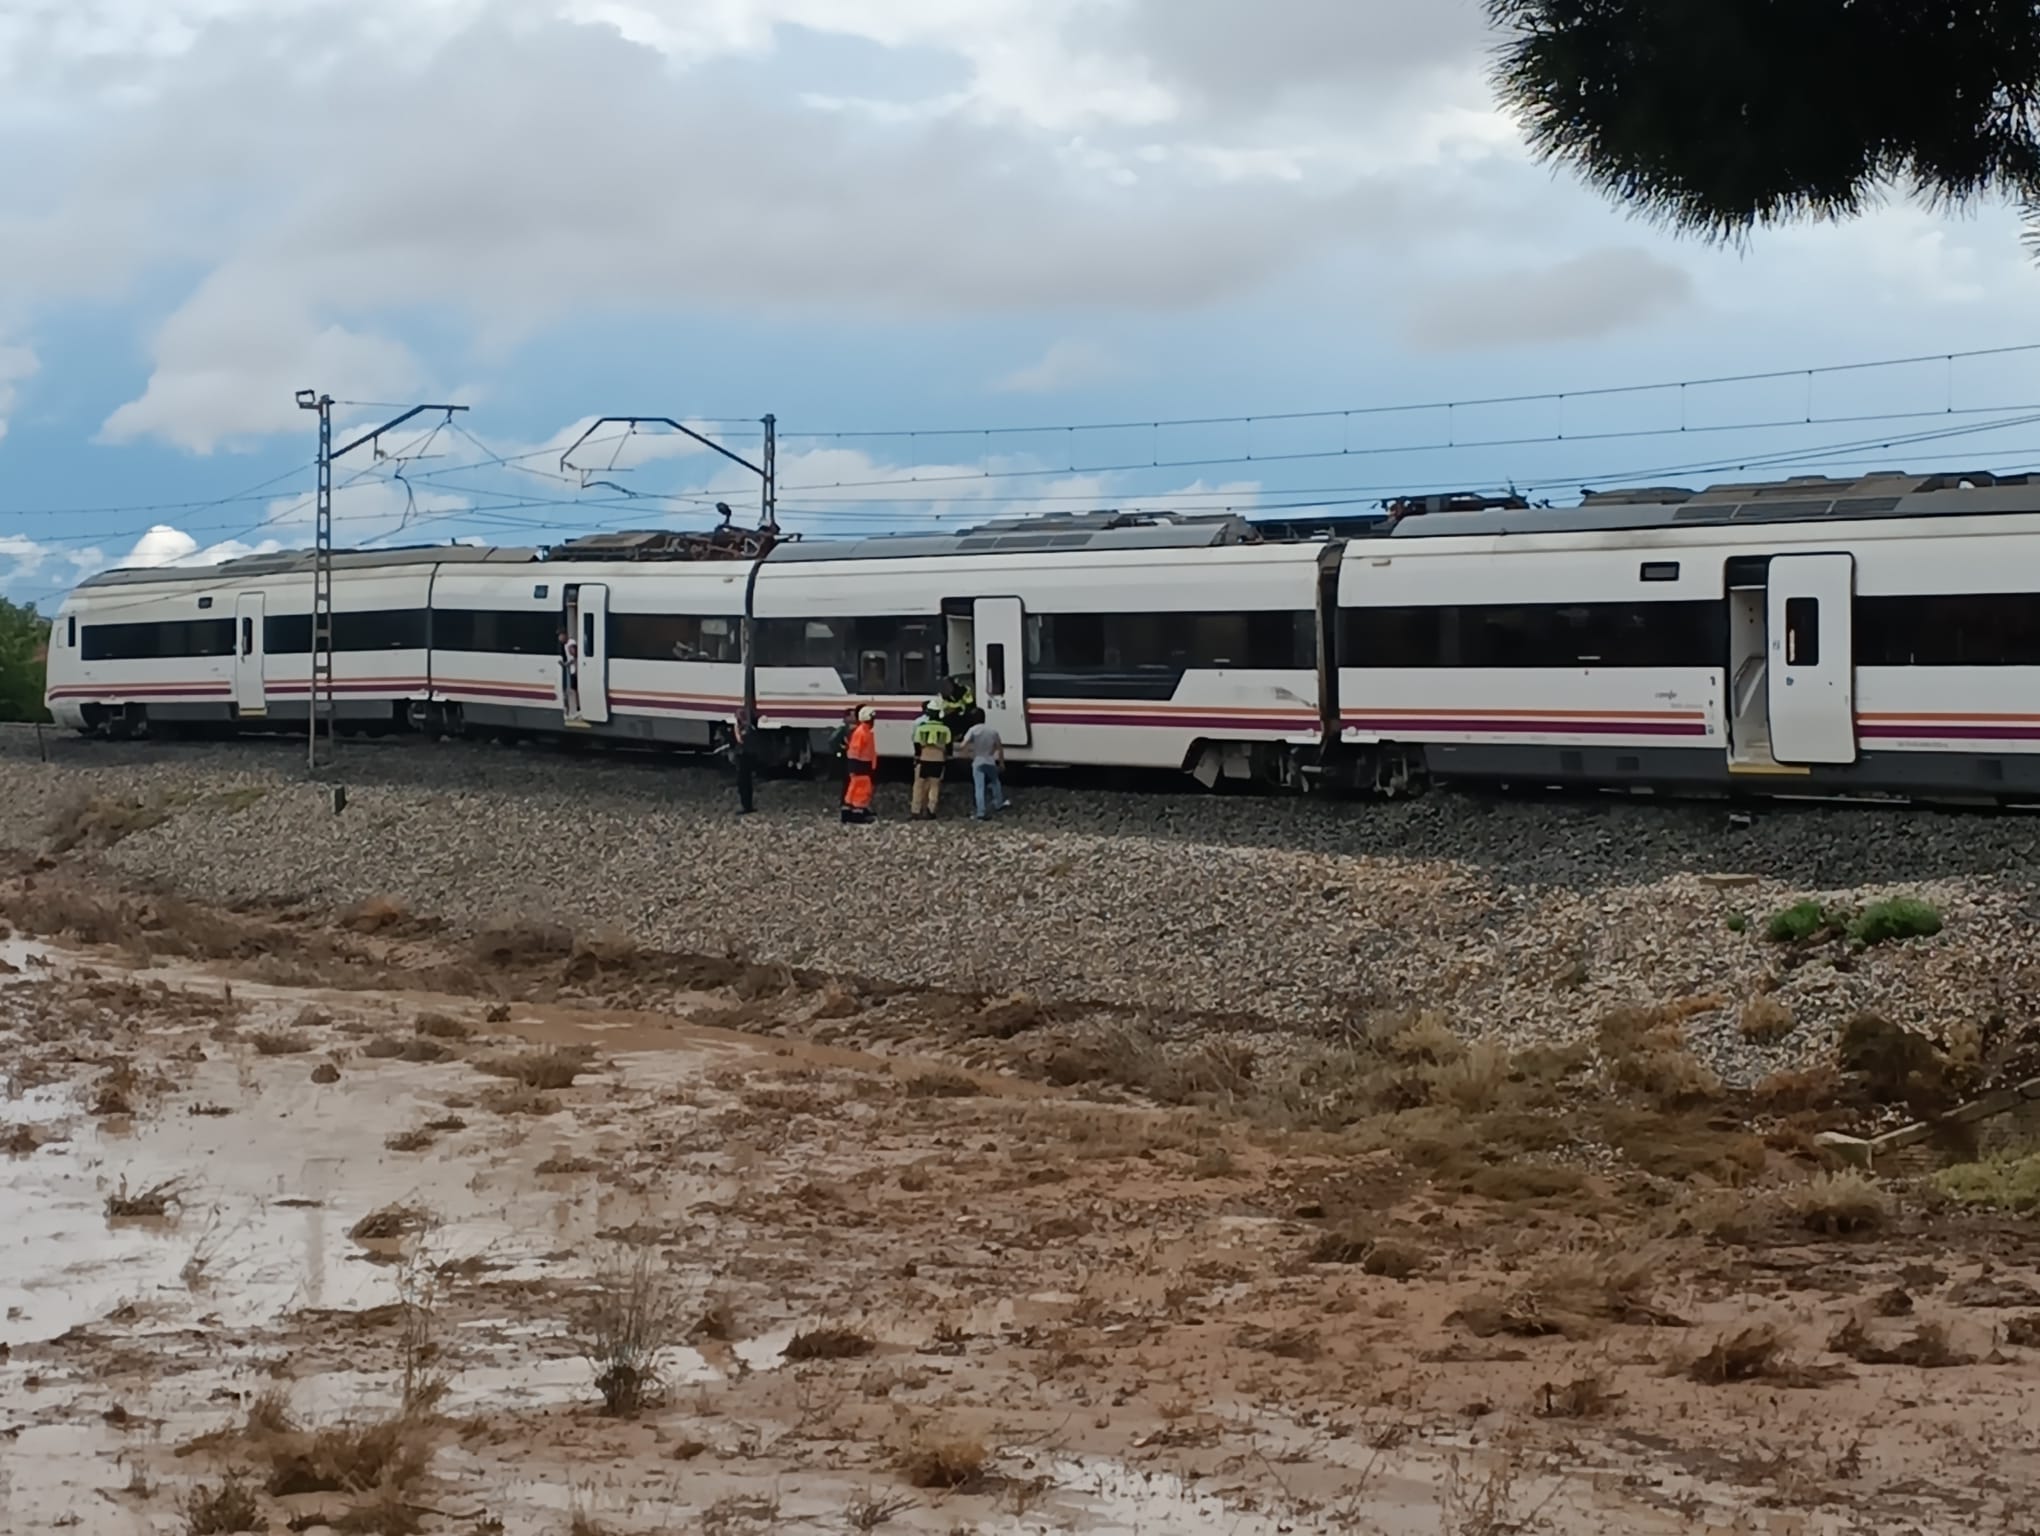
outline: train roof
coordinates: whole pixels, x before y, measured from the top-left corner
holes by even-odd
[[[767,563],[779,563],[1137,549],[1141,550],[1209,548],[1262,542],[1258,531],[1244,518],[1227,514],[1202,515],[1096,512],[1080,514],[1050,514],[993,521],[955,533],[891,534],[852,539],[781,542],[766,557]]]
[[[2040,484],[2031,476],[1980,472],[1923,476],[1897,472],[1847,479],[1808,475],[1779,481],[1722,483],[1696,492],[1683,487],[1642,487],[1587,493],[1578,507],[1533,509],[1503,508],[1446,512],[1401,518],[1388,533],[1393,538],[1607,531],[1798,522],[2040,513]]]
[[[90,588],[173,583],[202,583],[276,575],[311,574],[316,556],[307,548],[244,556],[210,565],[123,567],[98,573],[81,580],[79,588]],[[503,548],[453,544],[411,546],[381,550],[336,550],[331,558],[335,570],[390,568],[453,563],[517,563],[537,560],[539,551],[527,548]]]

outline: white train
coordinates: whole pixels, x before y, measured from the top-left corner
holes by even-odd
[[[967,675],[1016,763],[1181,770],[1200,778],[1411,791],[1434,779],[1796,793],[1884,793],[1943,799],[2030,799],[2040,792],[2040,484],[1980,475],[1880,477],[1602,493],[1569,510],[1482,506],[1393,516],[1355,536],[1272,540],[1241,519],[1094,515],[994,525],[964,534],[776,544],[761,558],[699,558],[707,542],[661,534],[603,535],[546,550],[433,547],[335,556],[335,695],[342,729],[562,735],[701,748],[718,742],[754,687],[761,745],[797,765],[856,702],[877,706],[882,754],[905,757],[912,720],[946,675]],[[195,568],[112,571],[86,580],[58,610],[49,655],[48,705],[59,722],[90,732],[304,728],[311,677],[311,557],[297,552]]]

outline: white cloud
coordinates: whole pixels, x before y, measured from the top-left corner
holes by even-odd
[[[1435,288],[1423,297],[1407,321],[1408,336],[1420,345],[1433,348],[1482,350],[1600,336],[1651,322],[1693,301],[1694,285],[1689,273],[1645,250],[1629,247],[1589,252],[1540,269],[1484,273]]]
[[[34,351],[24,346],[14,345],[0,345],[0,439],[7,435],[10,414],[18,399],[19,386],[39,371],[39,359]]]
[[[1018,393],[1052,393],[1107,381],[1123,373],[1123,365],[1105,348],[1095,343],[1081,340],[1064,339],[1054,342],[1039,360],[994,380],[990,387],[996,391]]]
[[[280,274],[232,266],[217,271],[162,329],[154,341],[155,368],[143,396],[116,409],[103,425],[101,440],[118,444],[150,436],[203,455],[225,444],[271,434],[307,432],[314,418],[294,403],[298,388],[317,388],[340,398],[397,399],[413,397],[424,381],[421,365],[401,343],[314,319],[307,296],[288,292]]]
[[[269,8],[245,0],[103,0],[51,10],[48,24],[0,46],[0,79],[11,70],[17,110],[69,123],[57,156],[0,161],[0,290],[40,300],[105,295],[166,264],[207,274],[154,336],[148,384],[104,422],[107,442],[155,438],[200,454],[302,429],[291,391],[314,386],[344,397],[417,398],[435,382],[397,335],[398,314],[449,312],[495,349],[578,312],[651,313],[710,307],[923,315],[1083,304],[1180,311],[1236,295],[1328,246],[1394,247],[1395,231],[1453,201],[1443,179],[1399,173],[1391,146],[1367,162],[1355,145],[1404,133],[1404,118],[1346,92],[1262,124],[1254,97],[1207,104],[1207,82],[1148,46],[1152,15],[1133,34],[1095,25],[1100,16],[1140,9],[1127,0],[551,0],[368,0]],[[815,109],[719,66],[769,54],[789,26],[935,55],[962,75],[932,93],[874,69],[865,113]],[[1318,14],[1321,0],[1283,0],[1276,8]],[[672,144],[715,145],[715,153],[675,157]]]
[[[205,566],[250,554],[271,553],[286,547],[280,540],[268,539],[253,543],[231,538],[204,547],[188,532],[166,524],[157,524],[145,532],[118,565],[125,567]]]

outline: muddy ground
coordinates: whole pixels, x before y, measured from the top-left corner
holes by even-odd
[[[1310,1051],[1160,1047],[1124,1020],[1066,1020],[1030,1001],[924,994],[713,957],[644,955],[622,940],[534,925],[457,939],[395,903],[228,913],[120,886],[103,870],[40,858],[2,873],[0,1209],[18,1238],[0,1251],[0,1530],[476,1532],[1227,1532],[1982,1532],[2039,1530],[2040,1276],[2030,1223],[1911,1183],[1822,1172],[1811,1135],[1862,1113],[1862,1084],[1829,1075],[1732,1096],[1681,1051],[1677,1007],[1604,1021],[1594,1051],[1502,1054],[1419,1014],[1357,1020]]]

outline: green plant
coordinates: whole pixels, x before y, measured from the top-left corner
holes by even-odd
[[[1772,943],[1796,943],[1808,941],[1844,926],[1842,919],[1817,900],[1807,899],[1796,903],[1772,916],[1766,924],[1765,937]]]
[[[47,647],[50,636],[50,623],[28,605],[0,598],[0,720],[38,722],[51,718],[44,707]]]
[[[1728,931],[1739,934],[1744,933],[1749,928],[1749,919],[1747,913],[1737,912],[1729,915],[1725,922]]]
[[[1943,921],[1938,911],[1928,903],[1912,898],[1894,898],[1869,905],[1849,926],[1848,932],[1852,942],[1867,947],[1895,940],[1932,936],[1942,931]]]
[[[1933,1182],[1938,1190],[1959,1202],[2022,1213],[2040,1209],[2040,1151],[2015,1157],[2001,1157],[1979,1162],[1954,1165],[1936,1174]]]

